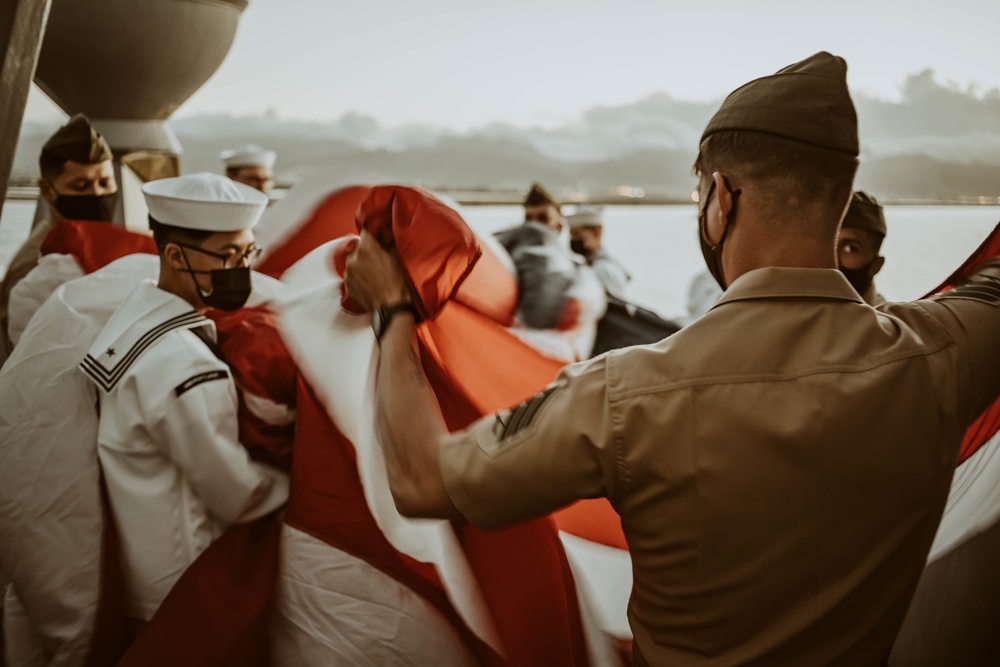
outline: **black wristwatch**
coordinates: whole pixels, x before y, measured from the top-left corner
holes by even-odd
[[[404,301],[380,307],[372,313],[372,327],[376,337],[376,341],[380,342],[392,318],[399,313],[403,312],[407,312],[414,316],[416,321],[417,311],[413,301]]]

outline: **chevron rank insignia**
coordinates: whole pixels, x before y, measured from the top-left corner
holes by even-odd
[[[501,442],[506,441],[529,427],[543,406],[557,389],[554,384],[514,408],[500,413],[496,417],[496,422],[493,429],[494,436]]]

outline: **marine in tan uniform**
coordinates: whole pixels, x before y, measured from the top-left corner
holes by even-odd
[[[419,362],[412,317],[392,304],[412,298],[394,258],[366,235],[347,266],[350,295],[376,312],[381,346],[377,385],[379,425],[396,506],[406,515],[464,519],[485,527],[502,526],[550,512],[579,498],[606,496],[620,514],[635,572],[629,611],[636,665],[879,665],[887,657],[922,569],[945,503],[959,445],[966,427],[1000,391],[1000,264],[994,261],[964,285],[935,299],[871,308],[837,269],[835,239],[851,193],[858,151],[856,119],[842,58],[820,53],[731,93],[705,130],[697,162],[701,208],[699,220],[707,264],[726,292],[704,317],[659,344],[622,349],[566,368],[550,387],[515,408],[484,418],[464,432],[448,434]]]
[[[119,195],[112,162],[112,151],[102,136],[94,129],[86,115],[77,114],[47,140],[41,151],[39,160],[40,174],[39,185],[41,196],[48,209],[47,218],[33,229],[28,238],[11,259],[0,288],[0,347],[11,348],[8,333],[8,306],[11,289],[37,265],[41,246],[54,224],[62,220],[112,221],[117,206]],[[0,361],[7,356],[0,349]]]
[[[557,234],[563,230],[564,218],[562,214],[560,205],[547,189],[539,183],[533,183],[523,203],[525,223],[534,222],[550,227]]]
[[[837,241],[838,263],[840,270],[865,301],[871,305],[878,306],[886,301],[875,289],[874,278],[884,265],[885,259],[879,252],[887,231],[883,208],[873,196],[861,191],[853,193],[848,209],[842,222]]]

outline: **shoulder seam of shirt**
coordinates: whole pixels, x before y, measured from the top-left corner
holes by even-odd
[[[608,398],[608,408],[610,412],[610,417],[615,460],[615,478],[617,487],[613,491],[609,490],[608,497],[609,503],[613,496],[619,495],[622,489],[627,488],[630,484],[631,480],[624,449],[624,442],[623,431],[619,423],[620,416],[615,408],[618,401],[611,398],[611,393],[609,382],[612,372],[612,366],[615,360],[615,355],[613,352],[607,355],[605,365],[605,393]]]
[[[122,361],[113,370],[109,370],[89,353],[80,364],[80,368],[100,387],[107,393],[111,391],[144,351],[163,336],[171,331],[181,328],[189,328],[193,325],[201,324],[210,321],[195,310],[181,315],[174,317],[147,331],[128,351]]]
[[[900,353],[886,358],[875,364],[864,366],[837,364],[809,367],[786,373],[764,373],[740,375],[723,375],[701,376],[696,378],[666,382],[623,391],[613,398],[609,397],[609,401],[613,403],[643,395],[672,391],[689,387],[727,384],[732,385],[765,382],[783,382],[815,375],[838,373],[849,373],[866,372],[905,359],[923,356],[931,356],[957,344],[952,340],[945,340],[933,349],[924,349]]]

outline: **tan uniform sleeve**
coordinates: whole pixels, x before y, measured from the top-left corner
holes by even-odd
[[[482,419],[463,432],[450,435],[441,448],[440,465],[446,487],[454,504],[469,521],[484,527],[498,527],[541,516],[581,498],[613,496],[615,488],[616,453],[611,407],[607,401],[606,367],[604,357],[566,367],[552,385],[516,407]]]
[[[985,263],[965,282],[953,289],[918,303],[934,316],[947,330],[958,347],[960,365],[959,372],[964,381],[960,383],[961,401],[969,410],[967,417],[971,423],[1000,393],[1000,259],[992,259]],[[891,305],[884,310],[891,312]]]

